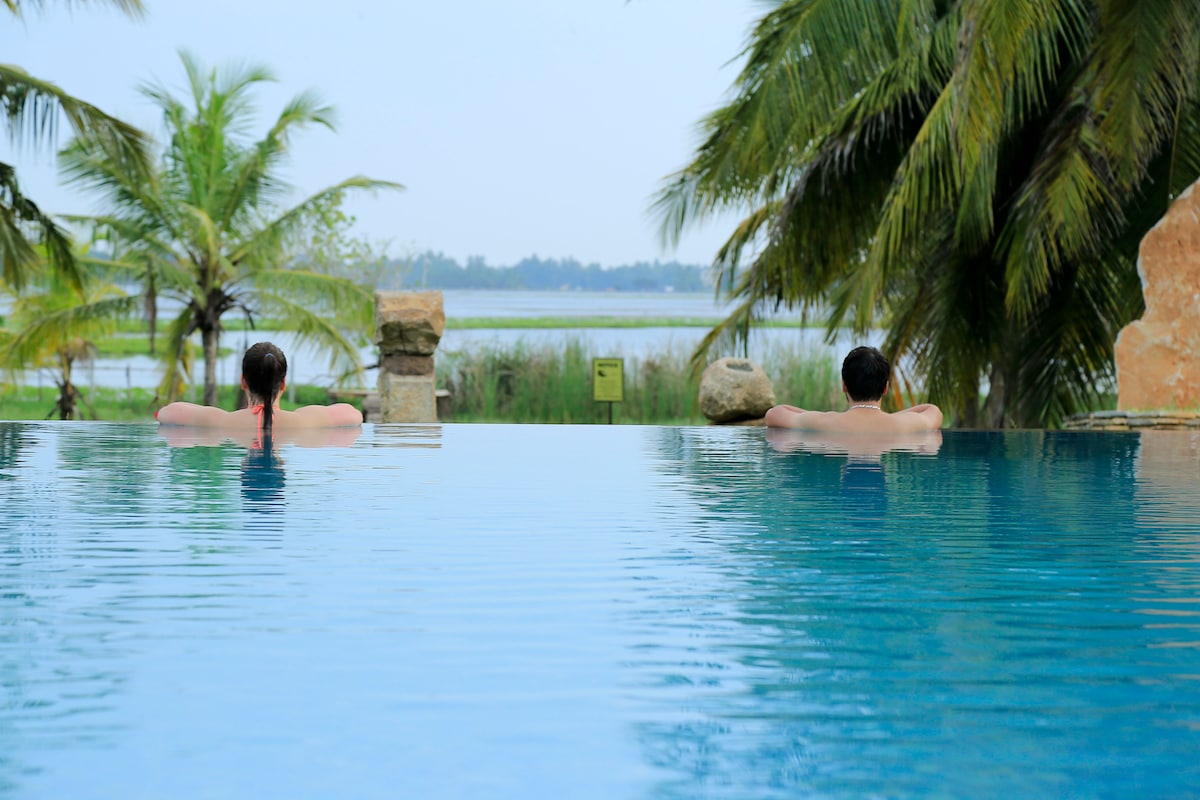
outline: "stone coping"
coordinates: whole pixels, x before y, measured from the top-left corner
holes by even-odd
[[[1062,428],[1072,430],[1100,430],[1104,431],[1153,430],[1200,430],[1200,411],[1166,410],[1154,411],[1101,411],[1071,416],[1064,420]]]

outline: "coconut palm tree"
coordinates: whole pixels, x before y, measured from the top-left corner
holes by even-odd
[[[53,143],[60,118],[65,118],[74,134],[105,142],[106,147],[120,158],[126,167],[145,178],[147,164],[144,137],[140,132],[48,82],[40,80],[15,65],[0,64],[0,116],[13,140],[34,147]],[[15,167],[0,161],[0,278],[10,286],[20,288],[37,262],[43,257],[78,284],[80,280],[67,232],[22,191]],[[132,16],[142,12],[141,0],[106,0]],[[40,7],[44,3],[3,0],[3,6],[18,19],[26,6]],[[44,245],[40,254],[37,246]]]
[[[703,121],[703,141],[689,164],[666,181],[655,203],[666,239],[675,240],[689,224],[726,210],[745,215],[713,262],[722,290],[741,302],[731,316],[706,339],[704,348],[743,337],[768,308],[828,309],[830,327],[884,328],[886,353],[922,381],[928,394],[967,426],[1044,425],[1097,402],[1097,392],[1111,380],[1113,337],[1143,307],[1135,266],[1137,243],[1174,197],[1200,175],[1200,4],[1189,0],[783,0],[760,21],[752,33],[733,99]]]
[[[250,95],[255,87],[274,78],[262,67],[207,70],[192,56],[181,53],[190,95],[182,101],[161,85],[146,85],[141,91],[161,109],[166,132],[160,161],[150,182],[134,179],[104,140],[79,136],[60,156],[61,171],[72,183],[98,193],[108,205],[107,214],[87,219],[120,243],[122,260],[140,264],[146,289],[177,302],[181,309],[168,326],[163,357],[167,366],[160,391],[169,399],[177,397],[190,370],[189,337],[199,332],[205,364],[204,403],[216,404],[216,362],[223,317],[230,312],[242,313],[250,323],[266,316],[332,352],[331,367],[361,367],[351,332],[367,332],[371,321],[371,294],[349,281],[298,267],[289,256],[307,211],[327,198],[354,189],[401,188],[397,184],[356,176],[320,191],[288,209],[280,206],[291,190],[278,175],[294,132],[311,124],[332,128],[332,110],[309,91],[292,98],[260,140],[247,139],[255,111]]]
[[[0,333],[0,366],[9,371],[39,369],[51,371],[59,396],[48,416],[56,415],[63,420],[78,418],[80,404],[87,405],[86,398],[73,381],[74,366],[93,360],[97,351],[96,340],[115,332],[117,322],[132,315],[138,308],[139,298],[127,294],[114,284],[101,278],[99,268],[111,273],[118,265],[99,262],[84,253],[74,255],[73,260],[80,270],[71,278],[47,267],[45,260],[31,269],[23,291],[11,297],[11,310]]]

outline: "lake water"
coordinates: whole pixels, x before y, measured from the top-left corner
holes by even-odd
[[[447,319],[475,317],[658,317],[716,319],[728,313],[730,306],[717,303],[711,294],[451,291],[443,293]],[[642,357],[667,351],[690,354],[708,332],[708,328],[669,328],[561,329],[495,329],[447,330],[438,349],[443,353],[507,345],[522,341],[531,345],[558,344],[568,337],[580,340],[596,357]],[[336,379],[325,356],[297,342],[291,334],[261,331],[227,333],[221,343],[234,352],[220,360],[218,383],[233,383],[240,377],[240,358],[246,346],[262,339],[274,340],[288,355],[291,381],[301,384],[331,385]],[[160,366],[150,357],[132,357],[124,359],[100,360],[78,370],[82,386],[131,387],[154,387],[161,376]],[[844,336],[831,345],[825,342],[823,328],[767,328],[752,333],[749,356],[758,359],[770,348],[781,347],[836,353],[844,352],[851,342]],[[359,351],[364,364],[373,364],[378,356],[374,345]],[[377,374],[369,370],[364,383],[374,387]],[[48,378],[30,374],[26,382],[34,384]],[[201,364],[193,383],[202,383]],[[862,343],[879,344],[879,336]]]

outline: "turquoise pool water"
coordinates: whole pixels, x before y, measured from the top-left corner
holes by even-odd
[[[0,433],[0,798],[399,798],[1187,797],[1200,795],[1200,440],[1196,434],[946,433],[940,441],[869,443],[764,433],[763,429],[509,426],[371,426],[339,441],[284,442],[270,458],[238,442],[199,440],[150,425],[7,423]]]

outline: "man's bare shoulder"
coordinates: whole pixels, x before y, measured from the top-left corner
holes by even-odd
[[[791,406],[777,406],[768,411],[765,421],[768,427],[778,427],[835,433],[911,433],[939,429],[942,422],[942,415],[935,405],[926,404],[890,414],[871,408],[853,409],[843,412],[832,411],[826,412],[801,410]]]
[[[780,405],[772,408],[765,414],[765,424],[769,427],[775,427],[814,430],[830,430],[829,425],[836,424],[836,418],[841,415],[836,412],[813,411],[801,409],[794,406]]]

